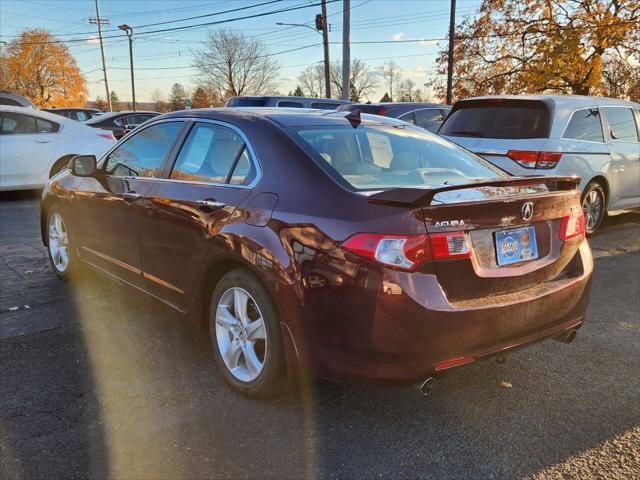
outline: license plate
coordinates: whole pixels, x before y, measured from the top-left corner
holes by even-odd
[[[495,233],[495,240],[497,263],[499,266],[512,264],[532,260],[538,258],[538,252],[535,231],[535,227],[523,227],[515,229],[500,231]]]

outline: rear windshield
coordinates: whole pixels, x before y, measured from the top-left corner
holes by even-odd
[[[264,107],[266,104],[266,99],[262,98],[230,98],[226,105],[228,107]]]
[[[109,118],[121,115],[121,112],[107,112],[97,116],[95,116],[85,122],[87,124],[99,123],[103,121],[104,120],[108,120]]]
[[[463,136],[483,138],[514,139],[547,138],[549,133],[549,112],[547,107],[543,102],[535,101],[509,101],[493,100],[489,101],[471,101],[458,103],[438,133],[451,136]]]
[[[303,148],[331,175],[347,187],[360,190],[372,189],[376,190],[397,187],[420,187],[446,184],[461,184],[478,179],[501,178],[508,175],[487,162],[447,140],[410,126],[361,126],[355,129],[349,126],[341,127],[294,127],[287,129]]]

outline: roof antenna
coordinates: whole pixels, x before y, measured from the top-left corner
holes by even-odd
[[[359,109],[355,109],[351,111],[344,117],[349,121],[349,122],[354,129],[358,127],[361,123],[361,110]]]

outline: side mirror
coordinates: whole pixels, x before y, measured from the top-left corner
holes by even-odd
[[[77,155],[71,159],[70,165],[73,175],[81,177],[90,177],[94,175],[96,171],[97,167],[97,161],[95,155]]]

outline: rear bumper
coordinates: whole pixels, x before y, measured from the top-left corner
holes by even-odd
[[[395,271],[385,271],[378,275],[370,270],[368,279],[360,280],[360,288],[344,286],[336,293],[337,303],[352,310],[345,315],[333,314],[327,298],[324,304],[325,315],[316,321],[308,336],[307,355],[315,374],[354,380],[371,380],[391,382],[415,382],[435,373],[440,362],[463,357],[472,357],[469,361],[499,355],[547,338],[551,338],[580,327],[584,318],[589,298],[593,262],[588,244],[583,240],[578,253],[582,262],[582,272],[577,276],[540,285],[513,296],[503,296],[472,302],[449,302],[437,281],[436,276],[431,274],[408,274]],[[315,302],[309,302],[306,309],[314,308]],[[307,311],[311,315],[317,312]]]

